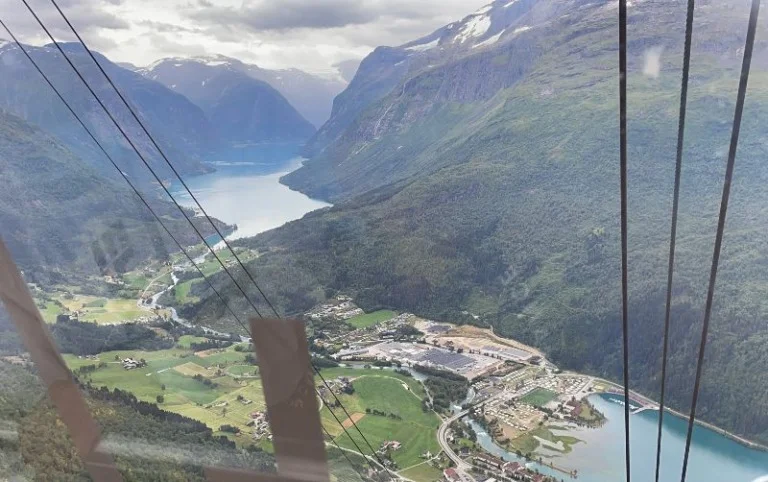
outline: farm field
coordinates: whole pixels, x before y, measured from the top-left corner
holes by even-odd
[[[435,435],[440,423],[439,417],[432,412],[423,412],[421,402],[423,391],[418,381],[388,371],[341,369],[352,374],[343,374],[353,379],[354,394],[339,396],[350,415],[366,414],[356,423],[376,449],[384,441],[397,441],[403,444],[401,448],[392,452],[392,457],[400,469],[410,467],[424,461],[420,456],[429,450],[433,455],[440,451]],[[343,447],[354,448],[350,435],[361,447],[365,443],[355,429],[344,433],[326,407],[321,412],[321,417],[329,432],[336,437],[336,441]],[[347,418],[343,411],[336,409],[336,414],[342,421]],[[323,370],[324,377],[329,378],[332,371],[340,369]],[[367,414],[367,410],[383,412],[387,415]]]
[[[377,324],[383,321],[385,321],[397,316],[396,312],[389,310],[381,310],[374,312],[360,315],[350,318],[347,322],[356,328],[366,328]]]
[[[545,405],[551,401],[557,398],[557,393],[543,388],[536,388],[525,395],[519,400],[520,402],[538,407]]]
[[[428,463],[422,463],[420,464],[399,472],[399,474],[409,479],[417,481],[434,481],[441,480],[443,475],[441,470],[432,466]]]
[[[113,324],[135,320],[139,318],[154,315],[151,310],[138,307],[136,299],[104,298],[79,294],[68,296],[58,294],[52,298],[67,309],[63,310],[53,302],[46,302],[46,308],[43,312],[44,319],[49,322],[54,322],[57,314],[76,311],[80,312],[79,321],[94,322],[101,324]]]
[[[203,337],[181,336],[175,348],[155,351],[124,350],[104,352],[94,359],[65,354],[65,362],[84,381],[98,387],[116,388],[133,393],[138,399],[156,404],[162,409],[192,418],[210,426],[218,435],[225,435],[242,445],[254,444],[248,424],[252,412],[266,410],[258,369],[244,360],[249,351],[235,351],[234,347],[193,353],[189,344],[203,341]],[[440,451],[435,435],[441,421],[435,413],[422,411],[421,401],[425,394],[423,386],[416,379],[388,370],[335,367],[322,370],[323,376],[330,382],[339,377],[347,377],[353,381],[354,393],[337,395],[375,449],[384,441],[396,440],[402,444],[401,448],[392,452],[392,458],[399,468],[408,468],[409,479],[419,482],[439,479],[439,471],[425,462],[421,455],[428,451],[434,455]],[[355,446],[333,416],[326,403],[332,403],[332,398],[327,395],[320,409],[321,422],[340,446],[355,451]],[[124,369],[122,363],[124,357],[145,361],[147,366],[131,370]],[[230,425],[240,428],[242,432],[239,436],[219,432],[221,425]],[[347,473],[350,469],[338,459],[332,465],[335,474]],[[360,446],[365,446],[349,420],[345,425]],[[348,417],[336,407],[333,411],[343,423]],[[255,443],[268,450],[269,440],[263,439]],[[88,365],[99,367],[92,371],[76,371]],[[316,385],[322,384],[318,377]]]
[[[214,352],[208,351],[205,356],[193,353],[188,349],[178,346],[171,349],[155,351],[122,350],[101,353],[96,360],[65,354],[64,358],[69,367],[73,370],[89,365],[107,364],[91,372],[80,375],[81,379],[97,387],[105,386],[110,389],[117,388],[131,392],[140,400],[158,404],[160,408],[199,420],[216,431],[224,424],[236,426],[249,433],[246,426],[251,412],[265,409],[260,379],[256,377],[246,379],[232,377],[226,373],[230,365],[258,369],[245,363],[245,357],[249,352],[238,352],[232,347]],[[121,362],[124,357],[145,361],[147,366],[131,370],[124,369]],[[187,345],[199,337],[181,337],[180,342]],[[162,403],[157,403],[158,396],[162,396]]]

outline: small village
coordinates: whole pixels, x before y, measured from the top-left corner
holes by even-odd
[[[449,456],[451,466],[442,470],[446,482],[497,481],[547,482],[556,479],[539,473],[536,467],[542,465],[575,479],[578,475],[574,469],[557,466],[557,455],[569,452],[578,439],[567,435],[569,428],[599,427],[605,419],[587,400],[588,396],[608,389],[591,377],[562,372],[538,351],[514,341],[498,337],[486,330],[471,326],[459,326],[427,320],[408,313],[399,314],[369,327],[351,328],[343,321],[359,315],[360,309],[347,297],[339,297],[332,302],[319,306],[307,314],[307,318],[338,329],[325,329],[314,341],[315,347],[342,364],[404,367],[425,366],[461,375],[471,382],[471,395],[446,423],[449,428],[440,431],[440,444]],[[495,444],[520,457],[518,461],[506,461],[491,455],[477,444],[466,439],[470,420],[491,436]],[[335,393],[348,393],[352,389],[349,378],[329,380],[330,388]],[[401,441],[391,441],[380,449],[383,454],[400,448]],[[322,398],[326,398],[328,387],[317,386]]]

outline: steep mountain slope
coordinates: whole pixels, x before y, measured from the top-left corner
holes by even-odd
[[[95,169],[74,155],[58,141],[18,118],[0,111],[0,231],[0,235],[30,280],[41,282],[53,278],[59,282],[79,274],[104,274],[131,269],[148,258],[165,259],[175,247],[139,200],[126,186],[108,180]],[[165,218],[169,226],[182,242],[192,244],[196,242],[195,236],[169,202],[156,201],[148,194],[154,209]],[[205,234],[213,230],[200,226]]]
[[[551,2],[537,5],[533,0],[499,0],[466,17],[462,21],[452,23],[426,36],[398,47],[379,47],[363,60],[349,86],[335,101],[331,117],[308,144],[306,154],[313,156],[318,155],[327,146],[338,140],[346,128],[369,106],[379,101],[407,79],[422,71],[438,69],[440,65],[444,65],[498,44],[502,38],[507,41],[530,29],[532,22],[543,22],[567,11],[568,5],[558,5]],[[463,86],[456,77],[450,80],[459,88],[463,88],[465,98],[477,84],[488,80],[479,76],[469,75],[469,85]],[[498,72],[505,68],[504,61],[498,58],[489,68]],[[518,56],[527,46],[524,39],[517,39]],[[483,88],[487,92],[493,83]],[[408,87],[407,83],[402,85],[403,91]],[[503,74],[495,77],[502,78]]]
[[[151,81],[134,72],[121,68],[97,54],[102,64],[141,115],[143,120],[178,169],[183,173],[192,174],[210,171],[200,162],[219,149],[219,143],[202,111],[183,96],[173,92],[159,83]],[[77,155],[110,176],[114,175],[103,163],[102,155],[97,151],[80,126],[76,124],[70,114],[14,43],[0,46],[0,108],[12,113],[54,135]],[[139,180],[149,180],[149,175],[118,131],[112,125],[55,47],[28,47],[33,57],[76,110],[97,134],[114,156],[124,162],[124,170]],[[79,44],[63,44],[95,90],[142,151],[154,165],[163,178],[170,178],[170,173],[138,125]]]
[[[319,77],[297,69],[290,69],[270,70],[260,68],[254,65],[239,63],[240,68],[252,77],[268,83],[276,89],[309,121],[317,128],[321,126],[329,119],[334,99],[340,93],[346,88],[347,83],[341,79]]]
[[[329,82],[294,69],[285,71],[270,71],[223,56],[184,59],[178,58],[163,59],[139,71],[145,77],[156,80],[186,96],[209,112],[210,106],[217,101],[225,103],[227,97],[245,94],[245,85],[248,91],[259,92],[262,98],[249,115],[274,121],[283,129],[269,134],[278,139],[288,136],[305,139],[314,133],[314,128],[310,129],[305,118],[316,125],[321,124],[327,119],[333,97],[343,89],[343,84]]]
[[[564,367],[621,378],[616,8],[614,3],[554,0],[533,3],[500,1],[409,46],[422,50],[386,49],[392,60],[378,64],[379,79],[395,85],[377,101],[369,88],[378,79],[367,76],[365,64],[382,57],[382,48],[367,59],[342,99],[359,99],[358,113],[320,155],[286,178],[288,185],[338,201],[335,206],[244,242],[265,254],[251,264],[268,295],[288,313],[298,312],[323,295],[337,290],[353,294],[367,308],[386,306],[453,321],[474,322],[471,312],[500,332],[538,346]],[[632,1],[629,26],[630,352],[632,387],[658,397],[662,329],[685,8],[683,4]],[[735,175],[698,416],[738,433],[768,442],[768,328],[768,270],[765,214],[768,210],[765,126],[768,119],[768,32],[763,22],[758,35]],[[697,2],[673,307],[669,396],[674,408],[688,409],[705,293],[747,19],[745,5]],[[406,56],[413,64],[399,81],[386,77]],[[522,8],[514,15],[502,9]]]

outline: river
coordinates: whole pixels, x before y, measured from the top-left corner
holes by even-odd
[[[623,407],[616,402],[620,398],[610,395],[592,395],[589,399],[607,418],[607,422],[598,429],[572,428],[568,433],[584,441],[575,445],[569,454],[556,456],[551,459],[558,467],[578,470],[580,482],[615,482],[625,479]],[[687,480],[693,482],[752,482],[768,474],[768,453],[748,448],[707,428],[696,426],[691,447]],[[658,411],[645,411],[630,416],[632,480],[650,481],[654,479]],[[664,417],[660,481],[666,482],[679,481],[686,434],[687,420],[670,414]],[[495,444],[479,425],[473,424],[478,434],[478,441],[485,449],[508,460],[521,461],[518,457],[505,451]],[[543,473],[567,480],[574,480],[564,474],[534,463],[534,466]]]
[[[229,224],[234,224],[238,228],[226,238],[235,239],[252,236],[280,226],[289,221],[301,218],[306,213],[330,205],[322,201],[312,199],[301,193],[290,189],[279,182],[280,177],[301,166],[302,159],[296,155],[297,149],[293,145],[252,150],[240,160],[213,162],[217,172],[185,179],[187,184],[208,214]],[[181,204],[195,209],[194,201],[178,182],[171,185],[171,191]]]

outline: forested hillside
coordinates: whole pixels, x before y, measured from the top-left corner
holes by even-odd
[[[0,234],[20,267],[25,270],[29,281],[61,283],[79,274],[103,275],[125,271],[148,259],[166,259],[169,253],[178,249],[138,198],[123,181],[114,182],[73,154],[58,141],[18,118],[0,111]],[[199,239],[170,202],[154,200],[154,193],[145,193],[158,214],[165,217],[165,221],[182,243],[193,244]],[[201,223],[200,229],[207,233],[214,231]],[[101,162],[114,171],[103,156]]]
[[[210,428],[195,420],[162,410],[155,405],[139,401],[130,393],[117,390],[112,391],[84,386],[83,392],[91,412],[101,427],[103,439],[101,447],[114,455],[117,466],[126,481],[205,481],[202,465],[246,468],[260,472],[274,471],[274,461],[270,455],[236,448],[234,442],[222,437],[214,436]],[[0,414],[5,432],[16,436],[0,438],[0,474],[22,476],[27,480],[43,481],[58,480],[91,481],[55,409],[48,400],[43,387],[35,374],[28,369],[0,361],[0,380],[4,389],[0,397]]]
[[[502,1],[411,45],[423,46],[407,55],[428,55],[380,100],[374,100],[308,164],[285,179],[289,185],[335,201],[337,205],[242,243],[265,253],[250,264],[270,298],[289,314],[302,311],[319,298],[340,290],[354,295],[363,308],[390,307],[450,321],[471,322],[473,313],[498,332],[544,349],[559,365],[620,380],[621,360],[616,10],[613,4],[551,0],[511,14],[496,11],[517,3]],[[685,8],[683,4],[636,1],[630,9],[629,146],[630,375],[633,389],[658,397],[663,315]],[[763,24],[758,34],[732,194],[698,415],[728,429],[768,443],[768,263],[766,169],[766,31]],[[688,408],[738,78],[747,14],[742,3],[697,2],[674,291],[669,387],[673,407]],[[213,304],[195,308],[214,313]],[[403,59],[393,55],[392,66]]]
[[[203,112],[189,100],[160,84],[112,63],[102,55],[95,53],[100,63],[127,98],[142,120],[181,173],[188,175],[212,171],[210,167],[202,163],[222,147]],[[14,43],[0,44],[0,108],[17,116],[57,138],[59,142],[104,175],[114,178],[115,174],[104,164],[102,155],[29,61]],[[137,180],[150,182],[152,178],[129,146],[56,48],[50,45],[42,47],[25,46],[31,56],[114,157],[124,165],[123,169]],[[80,44],[68,43],[62,46],[102,101],[163,179],[170,179],[172,174],[139,126],[114,92]]]

